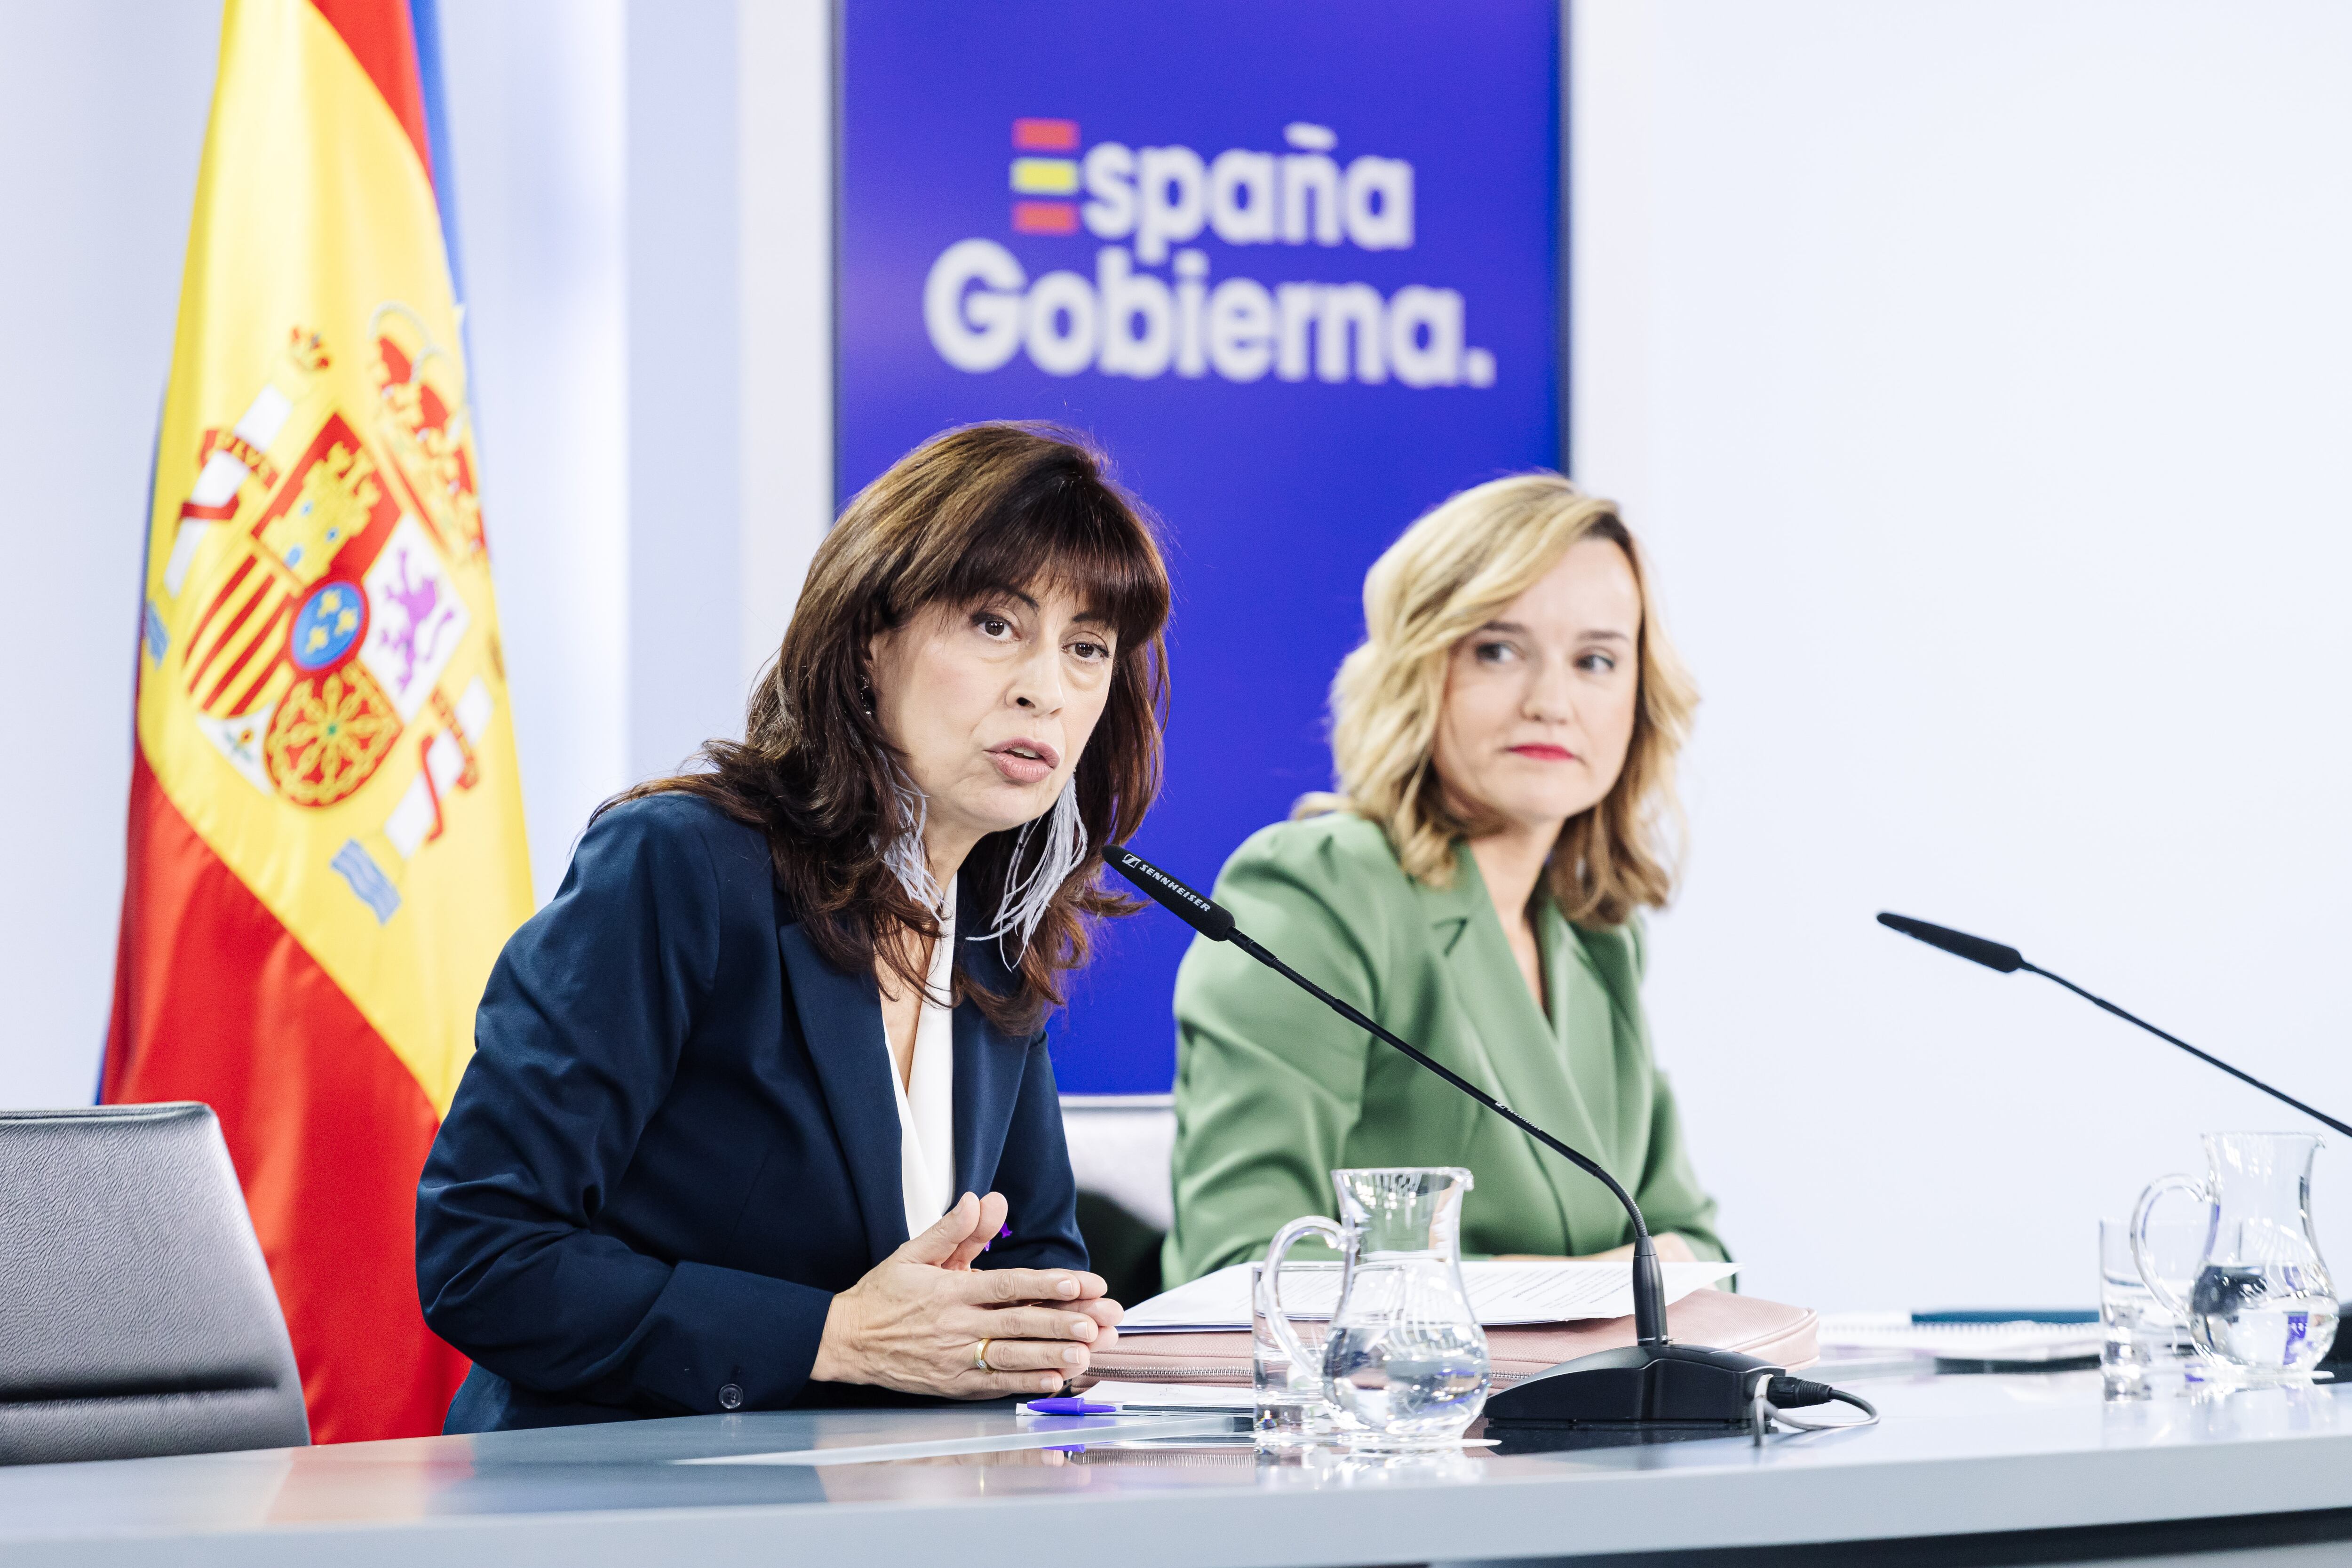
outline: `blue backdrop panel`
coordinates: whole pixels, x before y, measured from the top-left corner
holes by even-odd
[[[1119,5],[1081,0],[945,5],[934,0],[846,0],[843,28],[836,473],[844,500],[908,449],[944,427],[983,418],[1048,417],[1091,430],[1167,525],[1177,592],[1168,787],[1136,847],[1181,876],[1206,884],[1242,839],[1329,779],[1324,707],[1331,673],[1360,636],[1364,569],[1415,515],[1455,490],[1502,473],[1559,462],[1559,16],[1556,0],[1266,0]],[[1070,1092],[1158,1092],[1172,1080],[1171,985],[1189,932],[1157,911],[1113,925],[1055,1029],[1061,1085]]]

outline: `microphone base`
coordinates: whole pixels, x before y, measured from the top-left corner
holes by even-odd
[[[1748,1430],[1752,1418],[1752,1394],[1759,1377],[1785,1372],[1781,1365],[1732,1352],[1669,1342],[1612,1349],[1560,1363],[1490,1397],[1484,1411],[1489,1427],[1539,1427],[1609,1429],[1716,1428],[1727,1433]]]

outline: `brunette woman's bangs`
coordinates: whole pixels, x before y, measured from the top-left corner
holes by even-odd
[[[1002,594],[1038,598],[1056,588],[1066,589],[1087,615],[1099,617],[1117,634],[1121,648],[1141,646],[1162,630],[1171,608],[1164,571],[1139,507],[1112,489],[1108,480],[1087,467],[1079,452],[1066,448],[1070,461],[1045,464],[1002,491],[974,522],[937,597],[962,607]]]

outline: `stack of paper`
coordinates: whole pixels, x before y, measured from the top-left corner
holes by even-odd
[[[1629,1265],[1623,1262],[1468,1262],[1461,1266],[1472,1306],[1483,1326],[1519,1325],[1626,1317],[1633,1313]],[[1247,1331],[1251,1322],[1248,1263],[1220,1270],[1130,1308],[1119,1326],[1120,1334]],[[1329,1317],[1336,1308],[1341,1280],[1339,1264],[1299,1264],[1284,1267],[1283,1309],[1294,1317]],[[1735,1274],[1737,1264],[1709,1262],[1664,1263],[1666,1300],[1676,1301],[1696,1289],[1715,1285]]]

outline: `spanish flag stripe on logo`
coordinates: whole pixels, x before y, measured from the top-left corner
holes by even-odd
[[[472,1012],[499,949],[532,904],[456,297],[436,198],[412,16],[404,0],[228,0],[151,498],[125,897],[102,1098],[110,1103],[198,1099],[219,1113],[292,1333],[316,1439],[339,1441],[437,1432],[466,1363],[425,1330],[415,1289],[414,1205],[419,1171],[471,1050]]]

